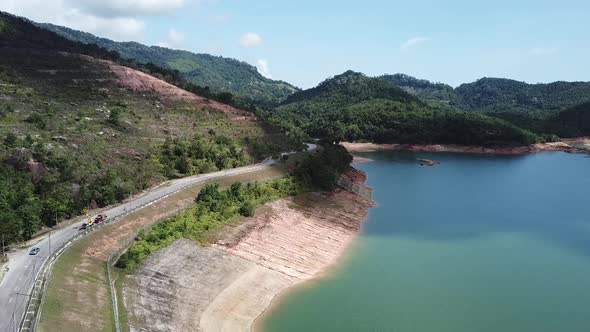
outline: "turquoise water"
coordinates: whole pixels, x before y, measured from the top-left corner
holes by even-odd
[[[307,331],[515,332],[590,332],[590,160],[587,156],[562,153],[550,153],[513,157],[492,157],[474,155],[382,152],[361,155],[376,161],[356,166],[367,172],[378,206],[370,211],[369,218],[351,252],[330,277],[306,286],[282,298],[262,324],[264,332]],[[442,161],[440,166],[428,167],[416,165],[415,158],[427,158]]]

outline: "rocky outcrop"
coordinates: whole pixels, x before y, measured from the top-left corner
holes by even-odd
[[[367,180],[367,176],[365,172],[356,169],[352,167],[348,167],[350,168],[340,176],[337,182],[338,186],[368,200],[372,200],[372,189],[364,184]]]
[[[441,162],[429,159],[417,159],[418,163],[423,166],[433,166],[441,164]]]

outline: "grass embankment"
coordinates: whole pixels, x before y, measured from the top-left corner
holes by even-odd
[[[196,204],[182,213],[154,227],[148,232],[140,232],[135,243],[119,260],[116,266],[124,269],[133,270],[151,254],[181,238],[188,238],[200,243],[206,243],[210,234],[221,227],[231,223],[241,216],[252,216],[257,207],[267,202],[284,197],[298,194],[308,189],[307,185],[294,176],[265,183],[248,183],[244,185],[238,181],[225,190],[220,192],[218,184],[209,184],[204,186],[195,200]]]
[[[123,243],[134,237],[137,230],[173,216],[181,209],[190,207],[203,186],[193,186],[129,215],[115,223],[98,230],[81,240],[65,251],[55,264],[47,288],[47,292],[43,299],[39,331],[110,331],[114,330],[109,290],[105,270],[105,262],[109,254]],[[257,181],[263,182],[283,177],[286,173],[286,167],[275,167],[268,169],[226,178],[216,181],[222,189],[236,182]],[[122,304],[120,286],[125,276],[119,269],[113,267],[111,271],[116,286],[119,299],[119,312],[123,329],[126,329],[126,313]]]

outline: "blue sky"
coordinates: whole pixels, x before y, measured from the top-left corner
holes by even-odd
[[[560,80],[590,80],[589,52],[590,48],[590,2],[586,1],[500,0],[486,2],[457,0],[386,1],[382,0],[344,1],[197,0],[43,0],[2,0],[1,8],[38,20],[63,24],[119,40],[133,39],[148,44],[156,44],[236,58],[258,66],[265,74],[305,88],[312,87],[326,78],[351,69],[371,75],[402,72],[421,78],[448,83],[455,86],[484,76],[512,78],[533,83]],[[63,11],[87,16],[64,15],[49,9],[42,14],[33,3],[28,10],[23,3],[41,2],[63,7]],[[250,37],[242,40],[248,32]]]

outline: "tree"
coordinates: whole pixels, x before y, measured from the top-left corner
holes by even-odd
[[[4,141],[5,145],[9,147],[13,147],[15,146],[18,139],[16,135],[12,132],[10,132],[6,134]]]
[[[248,217],[253,216],[255,211],[255,204],[251,201],[245,201],[241,206],[239,210],[239,214],[243,216]]]
[[[115,107],[110,113],[108,118],[108,122],[113,125],[115,126],[119,126],[120,124],[121,109],[119,107]]]

